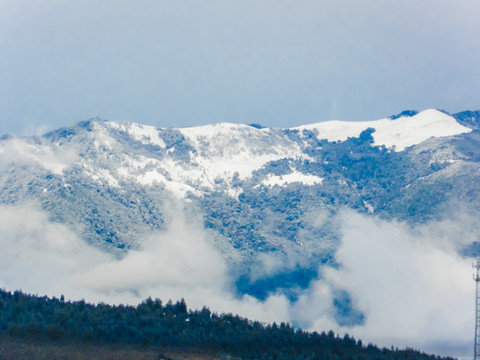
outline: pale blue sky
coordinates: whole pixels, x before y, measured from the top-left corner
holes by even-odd
[[[0,133],[31,134],[53,129],[96,116],[113,120],[130,121],[165,127],[178,127],[219,122],[255,123],[273,127],[286,127],[332,119],[353,120],[377,119],[408,109],[440,108],[452,112],[480,109],[480,1],[476,0],[373,0],[369,1],[343,0],[134,0],[0,0]]]

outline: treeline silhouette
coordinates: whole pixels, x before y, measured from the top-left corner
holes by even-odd
[[[410,360],[423,359],[450,359],[423,353],[413,349],[394,349],[380,348],[371,344],[366,345],[346,334],[341,338],[332,331],[317,333],[294,328],[288,324],[267,324],[230,314],[214,314],[206,307],[200,310],[188,310],[184,300],[163,304],[161,300],[149,298],[137,306],[90,304],[82,300],[73,302],[65,301],[63,295],[60,299],[25,294],[20,291],[8,292],[0,289],[0,333],[25,340],[48,341],[66,341],[79,343],[124,344],[163,348],[195,349],[242,359],[290,359],[294,360],[335,359],[406,359]]]

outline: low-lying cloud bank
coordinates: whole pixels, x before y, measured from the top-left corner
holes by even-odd
[[[331,289],[339,288],[348,291],[356,308],[365,314],[364,325],[341,329],[361,338],[387,346],[392,343],[398,346],[412,346],[431,351],[450,352],[449,344],[457,351],[456,347],[463,347],[463,352],[470,352],[474,321],[474,284],[472,280],[471,259],[464,259],[457,255],[455,248],[456,240],[441,236],[437,231],[445,224],[437,223],[412,229],[404,223],[388,222],[347,211],[339,215],[342,232],[342,244],[336,254],[336,259],[342,265],[339,269],[323,268],[323,280],[319,280],[312,286],[313,292],[305,295],[309,302],[324,298],[324,288]],[[327,317],[316,317],[312,328],[319,329],[336,325]],[[315,289],[320,289],[318,296]]]
[[[69,299],[84,299],[91,302],[125,303],[136,304],[149,296],[176,300],[183,297],[191,308],[199,308],[205,305],[218,312],[231,312],[263,321],[291,321],[307,329],[321,331],[331,329],[341,334],[347,332],[364,341],[386,346],[413,346],[427,351],[458,356],[466,356],[471,353],[474,324],[474,288],[471,265],[472,260],[459,257],[455,247],[461,237],[472,237],[470,227],[462,225],[460,220],[434,223],[413,229],[404,223],[389,222],[347,211],[340,212],[336,219],[341,228],[342,243],[336,254],[340,268],[322,267],[319,272],[321,276],[292,303],[281,293],[273,294],[263,302],[246,295],[240,298],[235,294],[225,261],[212,245],[212,241],[200,225],[185,220],[181,210],[177,211],[167,232],[154,234],[143,240],[141,249],[131,251],[120,259],[87,245],[65,226],[49,222],[46,214],[32,206],[0,206],[0,287],[10,290],[21,289],[26,292],[59,297],[62,293]],[[335,320],[334,296],[339,291],[345,291],[350,295],[353,306],[365,315],[362,325],[340,326]]]

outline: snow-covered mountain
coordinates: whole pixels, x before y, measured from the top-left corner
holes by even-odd
[[[153,231],[165,230],[175,213],[172,209],[179,205],[188,216],[200,218],[216,245],[240,279],[254,269],[262,255],[274,253],[284,259],[291,272],[297,272],[296,280],[306,277],[317,262],[330,262],[337,246],[339,235],[332,218],[338,210],[346,207],[362,213],[417,223],[444,217],[451,203],[457,201],[476,211],[480,210],[480,153],[479,112],[466,112],[450,115],[434,109],[421,112],[405,112],[390,118],[365,122],[330,121],[287,129],[272,129],[259,126],[224,123],[177,129],[93,119],[54,131],[40,137],[14,138],[5,136],[0,139],[0,202],[4,204],[36,203],[49,214],[52,221],[68,225],[87,242],[119,256],[138,246],[139,239]],[[238,287],[247,290],[240,280]]]

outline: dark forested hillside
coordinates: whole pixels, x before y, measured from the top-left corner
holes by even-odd
[[[244,359],[444,359],[438,356],[428,355],[412,349],[384,349],[371,344],[365,345],[347,334],[341,337],[331,331],[319,333],[295,329],[288,324],[267,324],[250,320],[231,314],[215,314],[205,307],[201,310],[190,311],[183,300],[173,303],[163,304],[161,300],[149,298],[137,306],[110,306],[102,303],[95,305],[82,301],[72,302],[61,299],[27,295],[17,290],[13,293],[0,290],[0,333],[6,336],[27,341],[31,340],[49,342],[71,342],[88,345],[95,344],[120,344],[165,349],[193,349],[223,356],[232,356]]]

